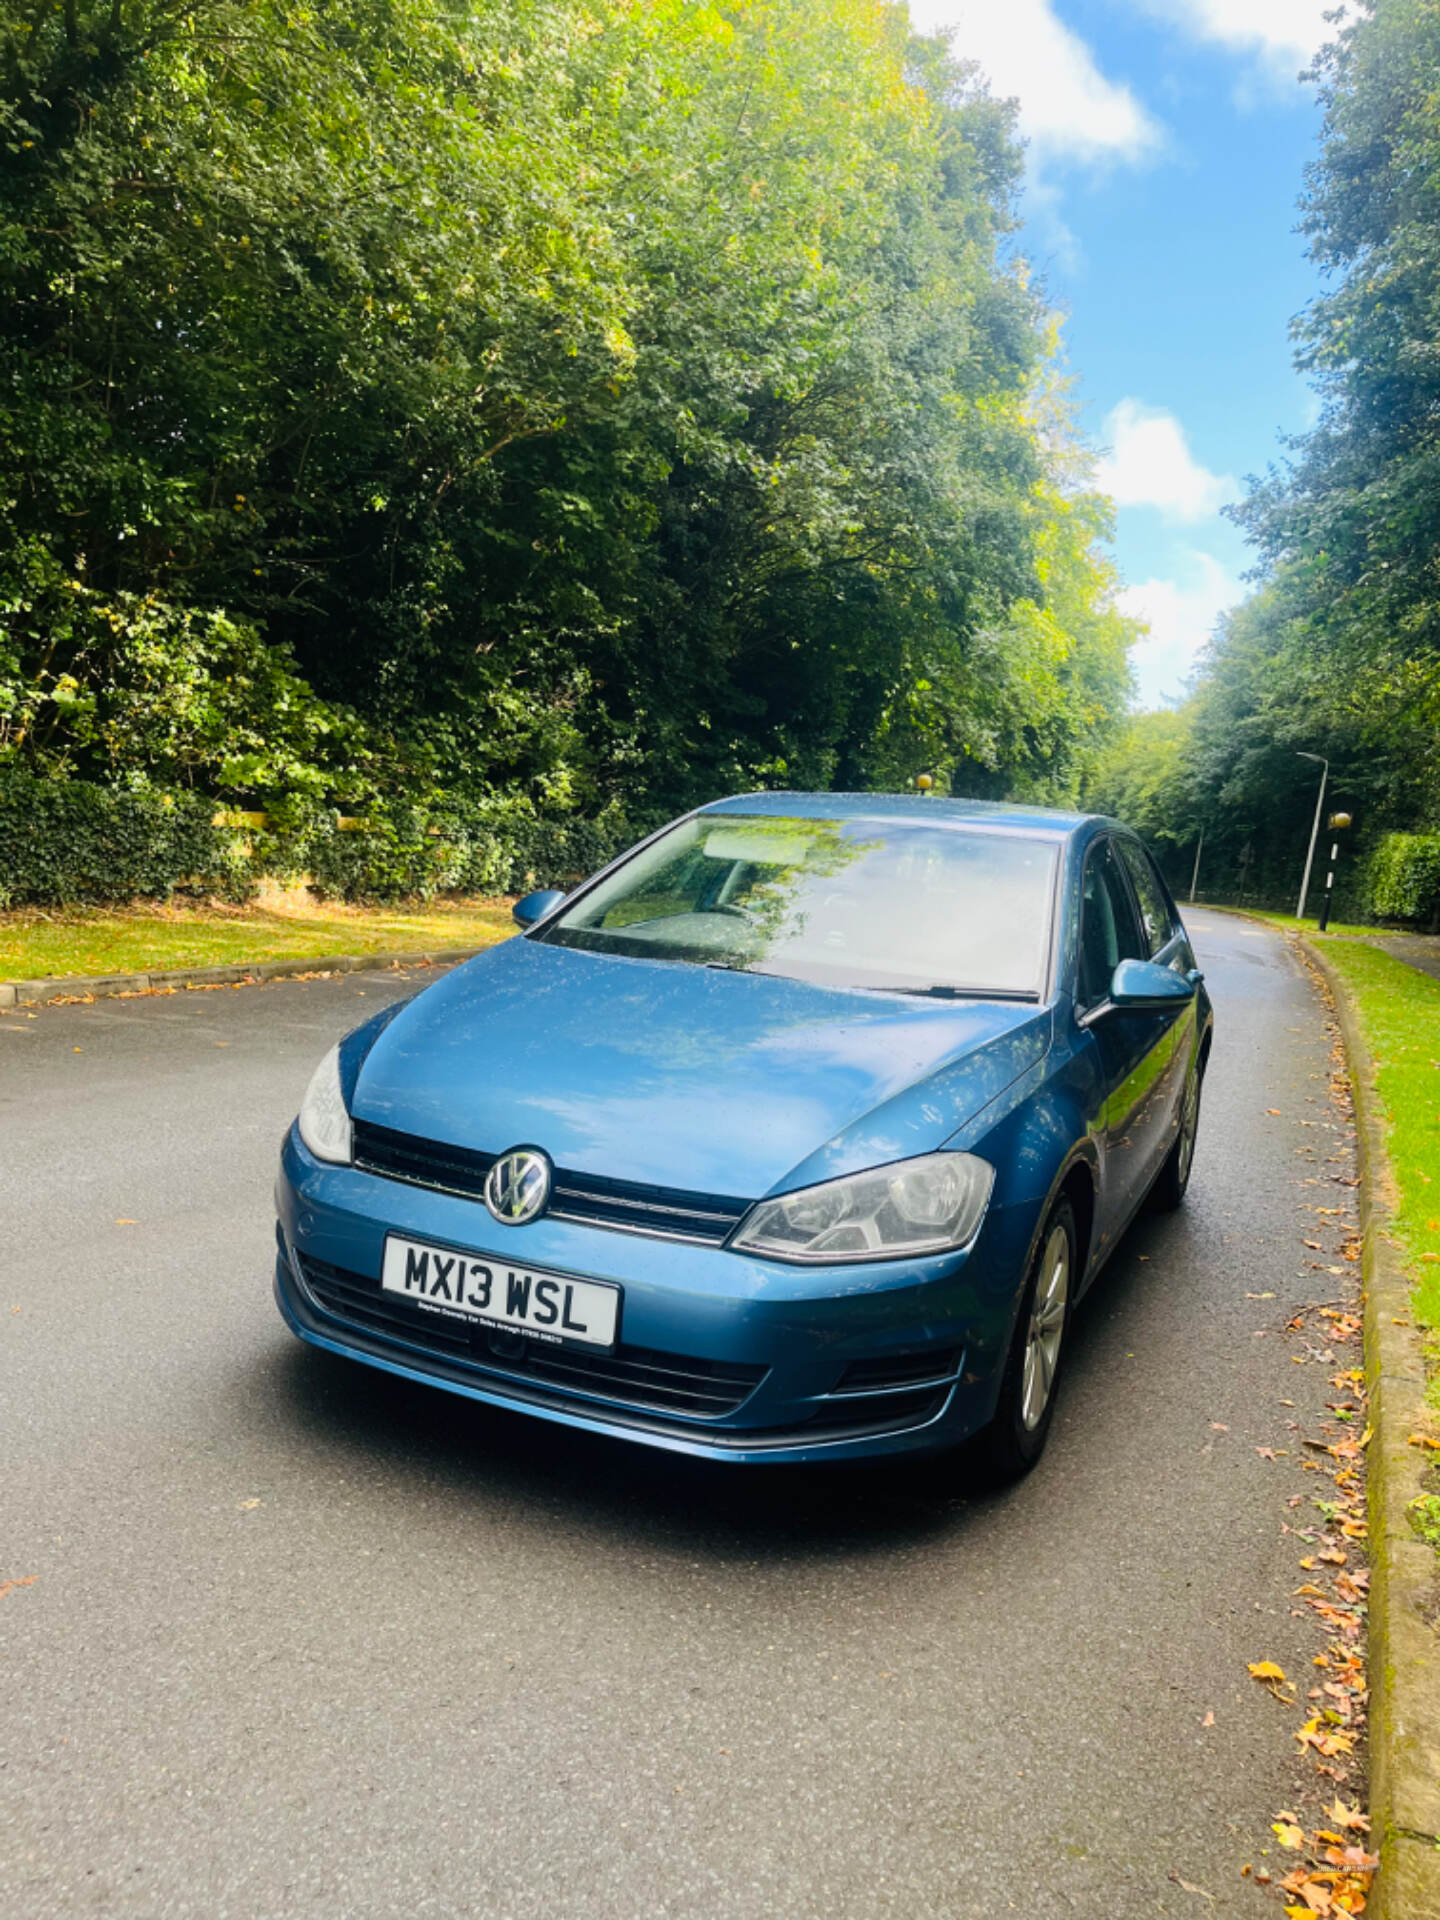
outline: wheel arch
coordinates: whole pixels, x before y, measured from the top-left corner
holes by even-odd
[[[1017,1314],[1024,1277],[1028,1276],[1037,1256],[1046,1224],[1057,1201],[1063,1197],[1070,1201],[1077,1231],[1076,1294],[1083,1292],[1089,1281],[1098,1195],[1098,1155],[1088,1136],[1073,1145],[1057,1170],[1037,1212],[1022,1271],[1022,1283],[1016,1298]]]
[[[1056,1193],[1069,1199],[1075,1220],[1077,1237],[1077,1269],[1080,1287],[1084,1286],[1088,1273],[1094,1234],[1097,1194],[1094,1172],[1087,1158],[1082,1155],[1073,1159],[1063,1173]],[[1053,1204],[1053,1198],[1047,1205],[1046,1213]]]

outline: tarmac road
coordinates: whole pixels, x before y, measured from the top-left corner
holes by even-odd
[[[1295,1788],[1294,1720],[1245,1675],[1261,1657],[1303,1670],[1319,1642],[1294,1604],[1296,1544],[1282,1535],[1286,1495],[1306,1488],[1285,1423],[1324,1405],[1327,1367],[1292,1364],[1287,1308],[1325,1295],[1300,1243],[1301,1205],[1344,1163],[1326,1103],[1327,1044],[1316,998],[1276,935],[1236,918],[1189,916],[1218,1011],[1191,1201],[1180,1216],[1141,1220],[1080,1315],[1050,1453],[1030,1480],[1001,1497],[971,1497],[955,1468],[846,1475],[704,1466],[481,1409],[300,1347],[271,1303],[271,1184],[278,1143],[316,1059],[340,1031],[413,982],[375,975],[41,1009],[0,1018],[0,1914],[303,1920],[798,1920],[1274,1915],[1279,1903],[1239,1877]]]

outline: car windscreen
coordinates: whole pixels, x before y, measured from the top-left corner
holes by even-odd
[[[876,820],[725,814],[693,816],[659,837],[556,916],[536,937],[549,943],[614,955],[729,968],[836,986],[866,987],[926,994],[1038,999],[1045,982],[1056,856],[1054,844],[1004,832]]]

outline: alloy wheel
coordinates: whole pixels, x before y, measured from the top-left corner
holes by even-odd
[[[1021,1389],[1021,1418],[1026,1429],[1032,1432],[1043,1419],[1056,1374],[1067,1312],[1071,1265],[1071,1242],[1065,1226],[1057,1224],[1049,1235],[1042,1256],[1028,1328]]]
[[[1198,1117],[1200,1098],[1200,1076],[1196,1074],[1191,1077],[1187,1088],[1181,1126],[1177,1170],[1179,1184],[1183,1188],[1189,1177],[1198,1131]]]

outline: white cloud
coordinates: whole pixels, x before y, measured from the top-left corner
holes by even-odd
[[[1214,516],[1222,507],[1239,498],[1240,490],[1233,477],[1213,473],[1193,459],[1181,422],[1165,410],[1145,408],[1139,401],[1127,397],[1114,408],[1105,421],[1103,436],[1112,449],[1098,463],[1095,479],[1096,489],[1111,496],[1119,507],[1154,507],[1174,521],[1197,522]]]
[[[1186,557],[1185,579],[1155,578],[1123,588],[1116,598],[1122,612],[1146,624],[1150,632],[1133,647],[1130,658],[1136,676],[1138,704],[1144,709],[1157,708],[1182,694],[1203,647],[1223,613],[1242,599],[1246,588],[1211,554],[1193,550]]]
[[[1327,24],[1324,16],[1336,6],[1336,0],[1142,0],[1147,11],[1176,25],[1193,39],[1217,43],[1236,52],[1255,55],[1280,78],[1292,80],[1336,30]]]
[[[1161,143],[1161,130],[1128,88],[1105,77],[1085,43],[1061,21],[1048,0],[910,0],[913,24],[924,33],[954,28],[953,46],[957,56],[978,62],[996,96],[1019,100],[1021,127],[1038,158],[1057,157],[1087,161],[1140,158]]]

